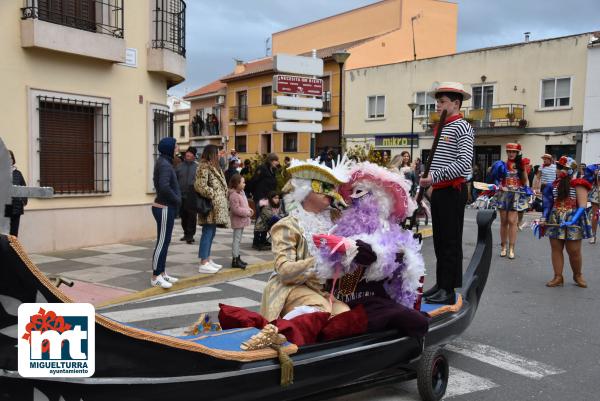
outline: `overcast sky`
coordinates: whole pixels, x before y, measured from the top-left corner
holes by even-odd
[[[376,0],[187,0],[187,33],[186,37],[187,59],[187,79],[181,84],[170,89],[170,93],[181,96],[231,72],[236,57],[245,61],[265,56],[265,41],[272,33],[359,7],[377,2]],[[457,51],[461,51],[516,42],[523,40],[523,32],[530,31],[532,40],[600,30],[600,0],[457,0],[459,11]]]

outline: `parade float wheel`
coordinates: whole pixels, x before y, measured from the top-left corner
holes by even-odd
[[[443,354],[441,348],[428,348],[423,351],[417,369],[417,384],[419,393],[423,401],[438,401],[442,399],[446,391],[449,375],[449,367],[447,359]]]

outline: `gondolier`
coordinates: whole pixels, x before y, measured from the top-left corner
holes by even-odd
[[[431,303],[453,304],[455,300],[455,288],[462,286],[462,239],[464,212],[467,198],[466,179],[470,172],[473,155],[474,130],[460,113],[462,102],[471,98],[470,94],[464,90],[463,84],[456,82],[442,82],[432,93],[437,102],[436,110],[440,112],[447,111],[447,118],[440,133],[436,127],[433,132],[441,137],[434,155],[429,176],[420,179],[421,187],[433,187],[431,206],[434,246],[437,261],[436,268],[436,285],[424,294],[426,302]]]

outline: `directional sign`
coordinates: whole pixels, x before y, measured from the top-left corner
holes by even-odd
[[[273,130],[281,132],[298,132],[321,133],[322,131],[322,124],[296,122],[278,121],[273,124]]]
[[[275,105],[279,106],[288,107],[312,108],[319,109],[323,107],[323,101],[320,99],[302,97],[282,96],[275,96]]]
[[[321,79],[312,78],[288,75],[275,75],[273,79],[273,87],[275,92],[292,94],[316,96],[322,96],[323,92],[323,80]]]
[[[274,71],[291,74],[315,76],[323,76],[323,60],[319,58],[296,56],[284,54],[276,54],[273,58]]]
[[[294,110],[286,109],[277,109],[273,111],[274,118],[279,119],[285,120],[316,121],[321,121],[323,117],[323,112],[313,111]]]

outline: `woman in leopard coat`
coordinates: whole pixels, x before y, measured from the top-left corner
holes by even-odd
[[[198,215],[198,222],[202,227],[202,232],[199,247],[199,258],[201,259],[199,269],[199,273],[216,273],[222,266],[217,264],[210,259],[211,246],[215,236],[217,227],[227,228],[230,224],[227,196],[228,187],[223,173],[219,166],[218,147],[214,145],[207,145],[204,149],[196,174],[194,186],[196,192],[200,195],[210,200],[212,204],[212,208],[207,215]]]

